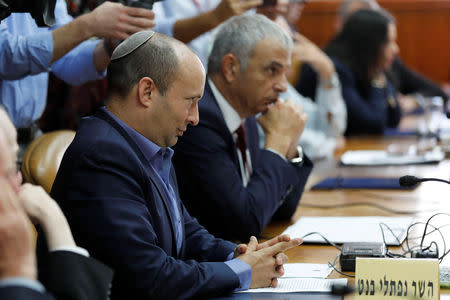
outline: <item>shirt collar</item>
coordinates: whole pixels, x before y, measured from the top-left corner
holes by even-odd
[[[208,82],[211,88],[211,90],[216,100],[224,118],[226,124],[230,132],[230,133],[234,133],[244,121],[246,119],[241,119],[238,113],[229,103],[223,96],[214,84],[212,80],[208,77]]]
[[[102,110],[115,120],[130,136],[132,139],[138,146],[148,161],[156,170],[159,174],[163,175],[164,179],[168,178],[168,174],[160,174],[163,173],[168,173],[169,168],[167,168],[163,162],[166,161],[171,161],[173,151],[170,147],[164,148],[159,146],[154,143],[132,128],[112,113],[105,108],[107,107],[102,107]]]

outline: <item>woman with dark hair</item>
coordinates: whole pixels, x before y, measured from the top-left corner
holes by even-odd
[[[364,10],[359,10],[349,17],[341,31],[330,43],[326,48],[326,52],[332,59],[340,79],[343,95],[347,108],[347,126],[346,135],[374,133],[382,133],[386,127],[396,127],[400,121],[401,113],[396,94],[396,90],[386,77],[386,73],[390,68],[399,50],[396,40],[397,32],[394,18],[384,11]],[[317,75],[309,66],[305,65],[296,86],[299,92],[314,99],[317,81]]]

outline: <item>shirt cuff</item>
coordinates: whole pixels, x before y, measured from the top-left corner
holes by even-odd
[[[57,247],[53,249],[49,250],[52,252],[61,251],[66,251],[76,253],[83,256],[88,257],[90,256],[88,251],[85,249],[77,246],[71,247],[73,246],[64,246],[60,247]]]
[[[101,79],[106,75],[106,70],[100,72],[95,68],[93,55],[95,47],[103,40],[95,39],[97,40],[88,40],[83,42],[60,59],[53,63],[52,68],[52,72],[59,78],[72,85],[80,85],[86,82]]]
[[[323,102],[326,102],[326,104],[333,104],[334,100],[334,97],[336,93],[341,93],[341,85],[337,74],[336,72],[331,75],[331,76],[329,80],[321,80],[320,78],[317,88],[318,91],[327,96],[321,96],[321,101],[323,98]],[[330,89],[326,87],[327,85],[331,85]],[[330,84],[329,82],[334,82],[334,84]]]
[[[53,37],[51,31],[47,31],[27,36],[27,50],[29,51],[31,59],[30,66],[30,74],[38,74],[42,72],[49,71],[50,69],[51,60],[53,55]]]
[[[4,287],[15,286],[28,288],[42,293],[46,292],[44,287],[41,283],[36,280],[23,277],[10,277],[12,278],[8,278],[0,280],[0,287]]]
[[[250,286],[251,282],[252,274],[252,270],[250,266],[245,262],[239,259],[231,259],[233,260],[226,261],[225,264],[232,269],[233,273],[234,271],[238,277],[240,281],[240,285],[239,288],[236,288],[235,291],[239,291],[248,290]]]

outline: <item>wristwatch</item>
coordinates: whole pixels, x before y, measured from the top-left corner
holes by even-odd
[[[304,162],[303,156],[304,158],[303,149],[300,145],[297,146],[298,156],[293,158],[289,161],[289,162],[297,166],[302,166]]]

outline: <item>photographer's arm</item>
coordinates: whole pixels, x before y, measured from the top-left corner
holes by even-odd
[[[59,77],[72,84],[79,84],[99,77],[98,71],[103,71],[109,61],[109,56],[103,48],[103,42],[86,40],[94,36],[104,38],[117,38],[122,39],[137,31],[154,27],[154,13],[149,10],[131,7],[126,7],[118,3],[106,2],[90,13],[81,16],[74,20],[68,15],[65,1],[58,0],[55,9],[55,15],[57,23],[52,30],[42,30],[30,32],[26,31],[17,32],[12,29],[21,26],[31,26],[33,21],[21,15],[16,18],[9,17],[0,23],[0,80],[17,80],[29,75],[37,74],[51,70]],[[70,73],[74,73],[73,66],[80,66],[81,70],[86,64],[90,64],[95,71],[89,72],[82,70],[82,76],[67,74],[61,75],[62,69],[69,69]],[[75,53],[59,67],[52,62],[58,62],[62,57],[67,55],[73,49]],[[95,73],[90,78],[86,73]],[[83,50],[78,50],[79,46]]]
[[[146,9],[124,6],[119,3],[105,2],[90,13],[80,16],[69,23],[52,31],[54,45],[53,50],[52,62],[56,61],[67,53],[83,41],[93,37],[125,39],[131,34],[146,29],[152,28],[155,24],[153,20],[155,14],[151,11]],[[97,70],[104,70],[109,62],[109,54],[106,52],[103,43],[98,43],[95,49],[94,56],[94,60]]]
[[[181,19],[175,22],[173,28],[173,36],[184,43],[188,43],[202,34],[214,28],[227,19],[235,15],[239,15],[250,9],[262,4],[262,0],[250,0],[246,1],[234,0],[222,0],[216,8],[204,13],[188,19]]]

